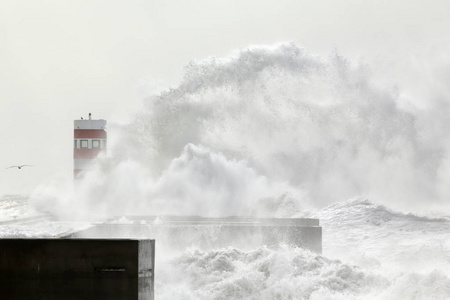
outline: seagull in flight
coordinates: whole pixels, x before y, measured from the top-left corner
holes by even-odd
[[[13,168],[17,167],[18,169],[22,169],[20,168],[27,166],[32,167],[32,165],[20,165],[16,166],[11,166],[5,169]]]

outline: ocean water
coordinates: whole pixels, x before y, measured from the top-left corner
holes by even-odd
[[[448,219],[435,219],[402,214],[365,200],[357,199],[327,207],[318,213],[324,230],[323,245],[323,254],[319,255],[294,247],[283,245],[273,248],[263,247],[248,251],[231,248],[219,249],[206,252],[193,248],[168,259],[162,272],[158,272],[157,282],[162,290],[160,295],[162,299],[412,299],[448,299],[450,295],[450,284],[448,266],[450,245],[446,240],[450,223]]]
[[[246,250],[231,247],[203,249],[194,245],[186,249],[169,249],[157,242],[155,278],[155,299],[450,299],[450,243],[448,239],[450,224],[449,217],[434,218],[402,213],[364,199],[354,199],[331,205],[316,212],[314,216],[320,218],[323,229],[323,251],[321,255],[291,245],[261,246]],[[0,226],[0,237],[53,237],[68,231],[82,223],[44,219],[22,224],[8,224]],[[5,196],[0,199],[0,213],[4,220],[17,220],[25,212],[31,210],[29,197]],[[43,215],[37,212],[32,217]],[[120,222],[126,222],[125,216]]]
[[[334,54],[327,57],[318,56],[293,44],[282,44],[269,47],[250,47],[239,50],[227,57],[195,61],[186,66],[184,79],[177,86],[150,93],[145,100],[144,107],[129,124],[121,125],[110,119],[108,131],[110,150],[107,156],[99,158],[95,167],[75,188],[72,183],[52,183],[40,186],[28,197],[3,196],[0,201],[0,221],[27,216],[51,215],[53,219],[44,219],[21,225],[1,225],[0,236],[54,236],[69,230],[74,222],[83,223],[116,215],[166,215],[297,217],[319,217],[323,230],[323,251],[321,255],[289,245],[263,246],[247,249],[230,248],[202,249],[194,245],[188,249],[169,249],[160,244],[157,249],[156,282],[156,299],[450,299],[449,261],[450,255],[449,229],[448,180],[450,173],[450,137],[444,129],[448,128],[449,90],[444,83],[450,73],[449,60],[441,61],[437,72],[432,72],[435,65],[426,63],[428,80],[390,82],[394,75],[377,73],[376,67]]]

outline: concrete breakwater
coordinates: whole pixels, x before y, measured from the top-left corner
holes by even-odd
[[[65,299],[84,299],[88,300],[107,299],[120,299],[153,300],[154,294],[155,240],[105,239],[0,239],[0,290],[1,300],[34,299],[56,300]]]
[[[97,223],[83,230],[70,233],[65,237],[90,238],[150,238],[170,247],[182,248],[194,245],[201,248],[210,248],[232,246],[245,249],[257,246],[266,245],[270,246],[282,243],[305,248],[318,253],[322,252],[322,230],[318,219],[300,218],[263,218],[241,217],[211,218],[192,216],[128,216],[110,219],[106,221]]]
[[[296,218],[263,218],[243,217],[209,218],[194,216],[122,216],[93,223],[72,223],[65,222],[63,227],[72,229],[49,237],[23,238],[21,232],[13,230],[5,237],[0,239],[0,293],[3,299],[121,299],[154,299],[155,251],[155,240],[160,246],[181,249],[193,246],[204,249],[209,249],[232,246],[242,249],[248,249],[265,245],[269,247],[284,244],[305,248],[318,253],[322,252],[322,230],[318,219]],[[8,221],[4,226],[20,227],[34,222],[41,222],[43,218]],[[56,225],[59,221],[44,217],[44,221]]]

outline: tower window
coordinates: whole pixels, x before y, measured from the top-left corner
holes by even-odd
[[[100,148],[100,140],[92,140],[92,148]]]
[[[80,141],[81,143],[80,148],[88,148],[88,140],[82,140]]]
[[[78,140],[75,139],[74,142],[74,148],[76,149],[77,148]]]

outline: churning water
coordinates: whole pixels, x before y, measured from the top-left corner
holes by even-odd
[[[292,44],[282,44],[272,47],[251,47],[224,58],[213,58],[189,64],[180,85],[149,96],[143,109],[129,125],[110,125],[111,150],[108,156],[100,159],[96,168],[77,188],[77,194],[60,184],[39,187],[30,200],[34,209],[48,212],[62,219],[84,219],[126,214],[228,216],[319,217],[323,228],[323,254],[319,255],[287,245],[249,249],[224,248],[218,249],[158,249],[156,272],[156,299],[450,299],[450,253],[448,207],[450,164],[450,141],[446,132],[449,98],[437,77],[434,93],[420,95],[428,105],[417,106],[400,87],[386,85],[386,80],[370,68],[336,55],[324,58],[310,53]],[[3,198],[1,212],[12,214],[16,211]],[[35,234],[24,225],[19,231],[26,236]],[[439,74],[449,77],[448,61]],[[8,236],[8,227],[1,233]]]

